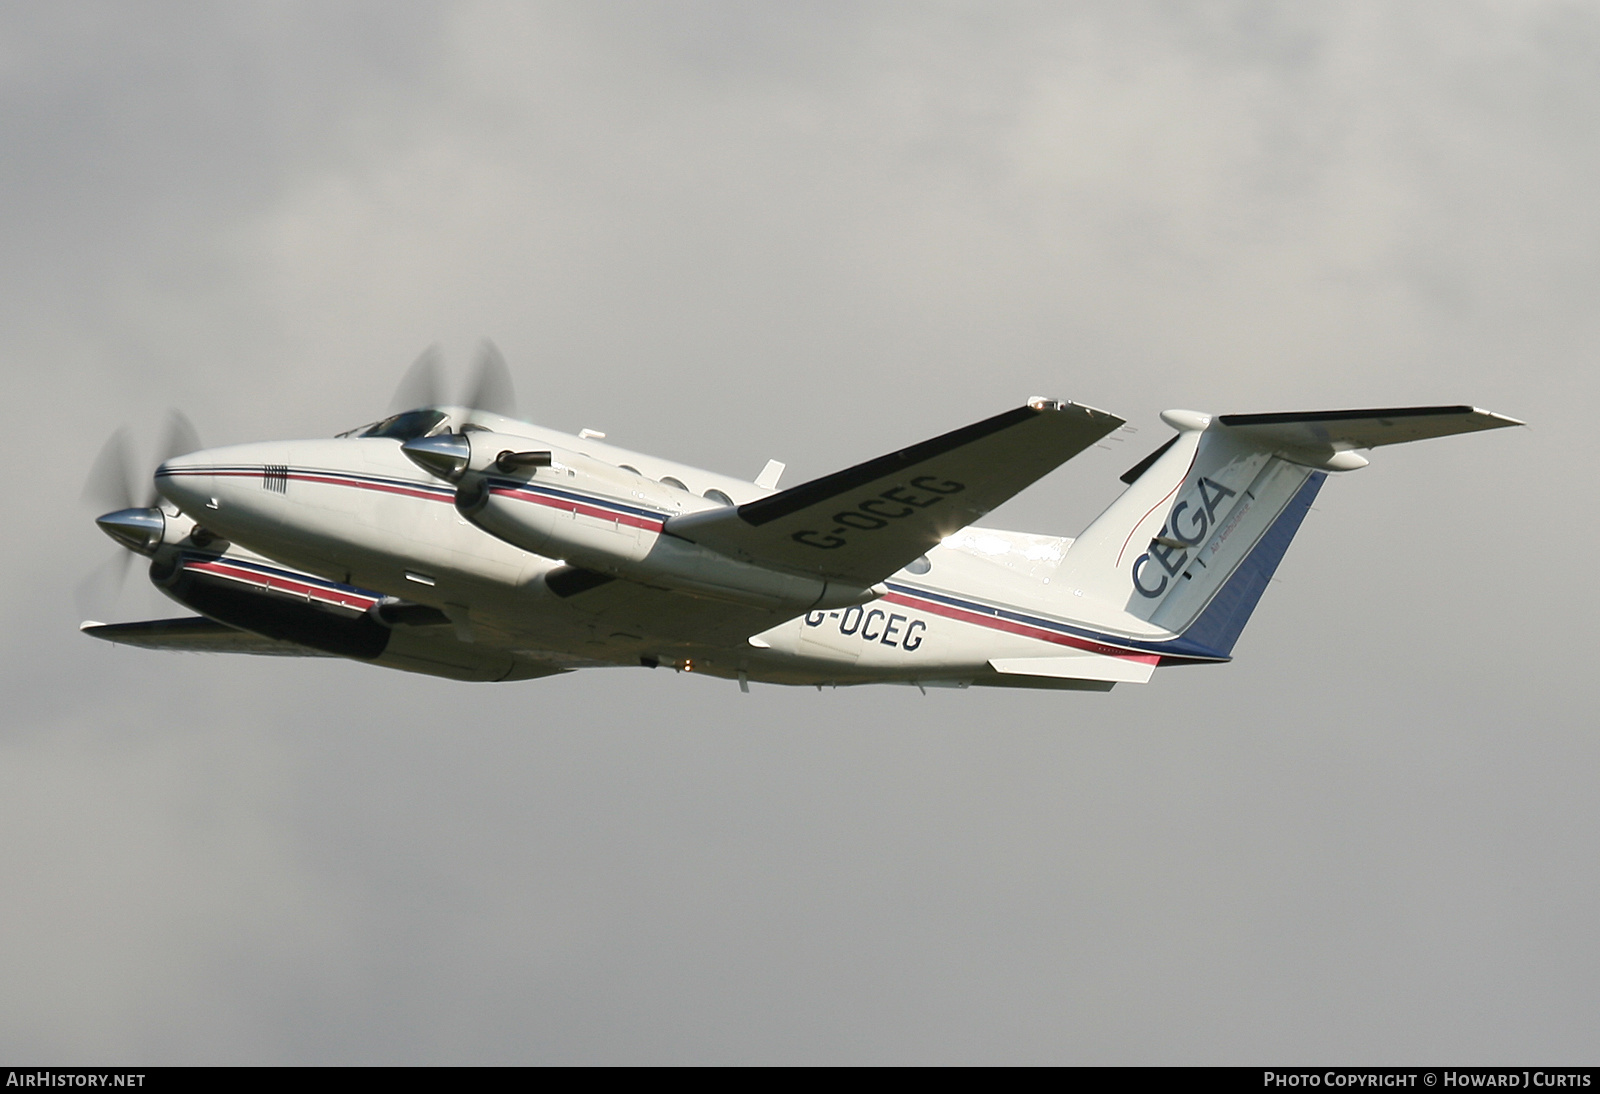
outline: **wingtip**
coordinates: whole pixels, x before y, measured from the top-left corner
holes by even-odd
[[[1500,427],[1527,426],[1527,422],[1481,408],[1473,407],[1473,413],[1494,419],[1494,427]]]
[[[1066,399],[1058,399],[1042,396],[1030,396],[1025,402],[1025,408],[1036,412],[1051,411],[1075,411],[1092,419],[1101,419],[1113,422],[1112,430],[1126,425],[1126,420],[1110,412]]]

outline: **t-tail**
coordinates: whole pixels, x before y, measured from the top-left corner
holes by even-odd
[[[1062,608],[1098,627],[1143,639],[1135,644],[1162,655],[1163,663],[1226,660],[1328,474],[1367,466],[1362,452],[1385,445],[1523,424],[1467,405],[1411,408],[1213,416],[1187,411],[1167,411],[1161,416],[1178,434],[1123,476],[1130,487],[1073,542],[1053,583],[1056,596],[1072,600]]]

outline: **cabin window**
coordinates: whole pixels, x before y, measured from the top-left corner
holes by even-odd
[[[724,506],[732,507],[735,503],[727,494],[715,488],[712,488],[705,491],[703,496]]]
[[[681,481],[671,476],[667,476],[657,480],[662,484],[675,488],[682,491],[688,492],[688,487]]]

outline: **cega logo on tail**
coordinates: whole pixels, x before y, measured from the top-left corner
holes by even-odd
[[[1196,482],[1195,489],[1175,505],[1166,522],[1151,542],[1150,550],[1136,559],[1130,569],[1133,586],[1141,596],[1153,599],[1161,596],[1189,562],[1191,549],[1203,543],[1211,529],[1216,526],[1218,509],[1226,499],[1236,496],[1238,492],[1202,475]],[[1153,560],[1160,570],[1148,570],[1148,565]]]

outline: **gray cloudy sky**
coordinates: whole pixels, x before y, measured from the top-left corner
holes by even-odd
[[[1076,4],[8,4],[0,8],[0,291],[10,459],[0,825],[0,1055],[17,1062],[1596,1062],[1600,974],[1595,648],[1593,410],[1600,392],[1600,9],[1582,2],[1115,3]],[[75,633],[74,587],[113,553],[77,493],[102,439],[127,423],[148,451],[177,404],[211,444],[331,433],[381,415],[406,364],[436,340],[461,364],[485,335],[505,350],[529,418],[738,474],[782,458],[793,483],[1048,393],[1115,410],[1142,431],[1112,453],[1094,449],[990,518],[998,525],[1073,535],[1117,491],[1115,476],[1167,436],[1159,410],[1249,411],[1467,401],[1531,421],[1532,428],[1381,451],[1370,469],[1330,483],[1227,668],[1171,670],[1107,695],[780,690],[631,670],[501,686],[456,685],[343,663],[165,656],[106,648]],[[135,576],[89,605],[101,619],[178,613]]]

